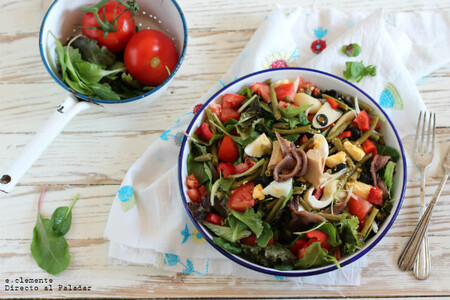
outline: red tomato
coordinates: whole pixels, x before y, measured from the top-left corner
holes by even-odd
[[[243,238],[240,241],[241,243],[251,245],[256,246],[258,245],[256,241],[257,239],[256,235],[252,233],[250,236]],[[267,246],[273,243],[273,236],[268,242]]]
[[[278,102],[278,106],[285,108],[289,107],[288,106],[288,103],[282,100]]]
[[[366,111],[364,110],[362,110],[357,116],[352,123],[356,126],[363,132],[368,131],[370,128],[370,122],[369,117]]]
[[[108,33],[105,37],[103,36],[104,32],[100,29],[88,29],[94,27],[99,27],[99,24],[93,12],[89,12],[84,14],[81,24],[82,28],[82,34],[97,41],[100,46],[104,46],[113,53],[121,52],[125,47],[135,32],[135,23],[132,17],[132,12],[128,10],[122,5],[116,1],[108,1],[105,5],[101,6],[97,13],[98,17],[104,22],[103,16],[106,16],[106,22],[113,22],[115,18],[121,15],[116,21],[116,25],[113,25],[116,30],[117,31]]]
[[[218,158],[222,161],[232,163],[236,161],[239,155],[239,150],[237,144],[227,135],[225,135],[223,139],[219,148],[218,154]]]
[[[377,149],[375,143],[369,139],[368,139],[362,143],[361,146],[362,146],[365,153],[367,154],[372,153],[372,158],[376,156],[374,155],[377,155]]]
[[[192,189],[188,189],[187,194],[192,202],[201,202],[201,196],[199,190],[196,188],[190,188]]]
[[[211,131],[208,123],[204,122],[201,126],[197,128],[195,132],[196,134],[201,136],[204,139],[208,141],[212,140],[211,139],[214,135]]]
[[[198,190],[200,194],[200,198],[203,199],[205,195],[206,194],[210,195],[209,194],[207,191],[205,186],[203,185],[201,185],[198,189]]]
[[[210,213],[205,219],[205,221],[218,225],[221,225],[224,219],[220,216],[216,214],[212,213]]]
[[[307,240],[305,239],[298,239],[290,249],[293,254],[297,255],[299,250],[307,245]]]
[[[311,238],[309,239],[316,238],[317,240],[317,241],[321,242],[321,247],[325,249],[329,250],[332,248],[327,241],[328,237],[329,237],[327,234],[322,232],[318,230],[314,230],[306,233],[306,237]]]
[[[245,163],[242,163],[235,166],[235,174],[239,174],[244,172],[248,170],[249,169],[250,169],[249,165]]]
[[[124,62],[127,70],[133,78],[139,81],[142,85],[156,86],[164,82],[165,79],[172,73],[176,66],[178,61],[178,55],[175,45],[171,39],[161,32],[156,30],[146,29],[138,32],[130,39],[126,46],[124,54]]]
[[[212,113],[216,114],[219,118],[220,120],[222,109],[222,105],[218,104],[211,104],[207,107],[210,109]]]
[[[383,191],[377,186],[373,186],[375,187],[372,187],[369,194],[368,201],[373,204],[380,205],[380,206],[383,205]]]
[[[339,104],[332,98],[327,98],[327,100],[330,105],[332,109],[334,109],[338,108]]]
[[[246,99],[246,97],[241,95],[235,94],[224,94],[222,97],[222,104],[223,108],[232,108],[236,109],[239,108],[240,104]]]
[[[282,84],[276,87],[275,90],[276,96],[279,101],[281,101],[292,102],[294,98],[295,94],[295,88],[293,83],[285,83],[287,84]]]
[[[321,195],[322,196],[324,188],[319,188],[321,189],[316,189],[314,190],[312,195],[317,199],[320,199]]]
[[[186,185],[188,189],[197,188],[201,185],[200,184],[198,180],[195,176],[194,174],[189,174],[186,178]]]
[[[338,138],[342,140],[342,139],[351,137],[351,131],[346,131],[342,132],[342,133],[338,135]]]
[[[227,120],[231,118],[239,121],[240,115],[235,109],[227,107],[222,107],[221,115],[219,117],[222,122],[226,122]]]
[[[255,204],[255,200],[252,195],[253,195],[254,184],[253,182],[249,182],[244,185],[236,189],[232,194],[228,202],[228,206],[232,209],[243,212],[245,211],[247,207],[253,207]]]
[[[348,207],[351,214],[357,216],[359,220],[361,220],[365,218],[368,213],[369,213],[373,206],[370,202],[358,196],[354,195],[350,198],[350,199],[348,203]]]
[[[235,174],[236,172],[235,166],[230,163],[226,163],[222,162],[217,165],[217,170],[218,172],[222,172],[222,175],[226,178],[230,175]]]
[[[268,85],[265,83],[255,82],[257,83],[253,83],[250,87],[250,90],[255,93],[262,97],[265,102],[270,103],[271,101],[270,93],[270,89]]]
[[[308,137],[305,135],[304,134],[300,140],[299,145],[301,145],[307,142],[308,141]]]

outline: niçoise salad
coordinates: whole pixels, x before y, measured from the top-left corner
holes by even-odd
[[[312,83],[298,77],[293,81],[257,82],[235,94],[223,94],[220,100],[206,107],[202,123],[189,138],[191,150],[187,158],[187,175],[185,183],[190,201],[187,205],[193,217],[212,232],[214,243],[231,253],[261,265],[282,270],[303,269],[334,263],[339,267],[341,257],[352,254],[362,247],[365,241],[377,232],[380,225],[390,212],[393,200],[391,194],[396,163],[400,157],[398,150],[386,145],[379,130],[384,123],[370,106],[349,95],[345,95],[333,90],[321,90]]]

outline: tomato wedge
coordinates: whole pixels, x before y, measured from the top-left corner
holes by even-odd
[[[256,246],[258,245],[256,241],[257,239],[256,235],[252,233],[250,236],[246,237],[241,239],[240,242],[244,244]],[[268,242],[267,246],[273,243],[273,236]]]
[[[200,184],[198,180],[193,173],[188,175],[187,174],[186,181],[186,185],[188,189],[197,188],[201,185]]]
[[[192,202],[201,202],[201,196],[199,190],[196,188],[190,188],[192,189],[188,189],[187,194]]]
[[[231,108],[235,109],[239,108],[240,104],[246,99],[246,97],[238,94],[224,94],[222,97],[222,107],[225,108]]]
[[[239,121],[240,115],[235,109],[227,107],[222,107],[222,110],[220,115],[219,118],[222,122],[226,122],[227,120],[231,118]]]
[[[218,157],[221,161],[226,162],[232,163],[236,161],[239,155],[239,150],[237,144],[228,135],[225,135],[223,139],[219,148],[218,155]]]
[[[212,213],[210,213],[205,219],[205,221],[218,225],[221,225],[224,219],[220,216],[216,214]]]
[[[281,101],[292,102],[294,98],[295,94],[295,88],[293,83],[285,83],[287,84],[282,84],[276,87],[275,90],[276,95],[278,100]]]
[[[376,156],[374,155],[377,155],[377,149],[375,143],[369,139],[368,139],[362,143],[361,146],[362,146],[365,153],[367,154],[372,153],[372,158]]]
[[[200,136],[204,139],[208,141],[212,140],[211,139],[214,135],[211,131],[208,123],[204,122],[205,123],[202,123],[200,127],[199,126],[195,132],[195,133]]]
[[[359,128],[362,132],[368,131],[370,128],[370,120],[368,115],[366,111],[364,110],[362,110],[356,117],[353,122],[353,124]]]
[[[314,230],[306,233],[306,237],[311,238],[309,239],[315,238],[321,243],[321,247],[325,249],[329,250],[332,248],[327,241],[327,240],[329,236],[325,233],[324,233],[319,230]]]
[[[374,186],[370,191],[368,199],[369,202],[376,205],[383,205],[383,192],[378,186]]]
[[[364,219],[371,210],[373,206],[370,202],[358,196],[354,195],[353,195],[350,199],[348,203],[348,207],[351,214],[357,216],[359,220],[360,220]]]
[[[250,90],[255,93],[262,97],[265,102],[270,103],[271,101],[269,84],[268,86],[266,83],[256,82],[257,83],[253,83],[250,87]]]
[[[235,166],[230,163],[224,162],[222,162],[217,165],[217,170],[218,172],[222,172],[222,175],[226,178],[231,175],[236,173],[236,169]]]
[[[232,209],[243,212],[245,211],[247,207],[253,207],[255,204],[255,200],[252,195],[253,194],[254,184],[253,182],[249,182],[244,185],[236,189],[232,194],[228,202],[228,206]]]

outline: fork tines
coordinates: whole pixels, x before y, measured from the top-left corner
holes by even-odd
[[[414,144],[414,148],[416,152],[425,154],[429,153],[433,154],[435,147],[435,138],[436,118],[435,113],[423,111],[421,111],[419,117],[417,124],[416,133]],[[418,141],[420,135],[420,142]],[[427,139],[425,143],[425,138]]]

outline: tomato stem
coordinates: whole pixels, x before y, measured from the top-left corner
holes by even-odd
[[[92,13],[96,19],[99,26],[93,27],[84,27],[92,30],[103,30],[103,37],[106,37],[108,33],[113,33],[117,31],[117,20],[124,14],[128,11],[131,11],[132,15],[132,19],[136,15],[139,9],[138,2],[137,4],[136,0],[130,1],[114,0],[125,7],[125,10],[111,21],[110,22],[106,21],[105,9],[103,9],[103,20],[98,16],[98,12],[104,4],[112,0],[102,0],[93,6],[86,6],[82,7],[82,12],[87,13]]]
[[[153,59],[152,57],[151,63],[151,67],[154,68],[158,67],[160,63],[160,61],[159,57],[154,57]]]

